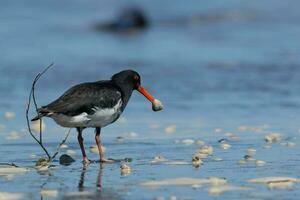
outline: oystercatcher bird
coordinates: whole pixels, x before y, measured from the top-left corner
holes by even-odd
[[[134,90],[138,91],[146,97],[152,104],[152,110],[157,111],[162,110],[163,107],[160,101],[154,98],[141,84],[141,79],[139,74],[132,70],[125,70],[113,75],[110,80],[104,80],[93,82],[82,83],[74,86],[69,89],[60,97],[51,103],[38,109],[39,115],[31,120],[34,121],[44,117],[50,117],[58,124],[63,127],[76,128],[78,133],[78,140],[83,157],[83,162],[86,164],[91,163],[87,157],[84,147],[82,133],[83,129],[91,127],[91,128],[95,128],[95,140],[99,150],[100,162],[110,162],[105,157],[101,143],[100,134],[102,128],[116,121],[120,116],[124,110]]]

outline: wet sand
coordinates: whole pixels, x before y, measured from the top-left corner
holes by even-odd
[[[241,130],[238,126],[233,133],[229,134],[224,130],[213,129],[206,134],[189,134],[189,140],[196,141],[200,139],[203,141],[200,145],[196,144],[177,143],[176,140],[183,141],[187,139],[181,133],[175,132],[171,135],[163,133],[164,125],[157,129],[148,134],[135,133],[134,137],[129,137],[127,133],[121,134],[124,138],[122,144],[116,140],[117,134],[113,134],[108,137],[104,135],[104,143],[108,157],[116,159],[132,158],[132,162],[125,163],[131,170],[125,174],[120,168],[120,163],[100,165],[97,161],[85,168],[81,162],[81,154],[75,139],[74,130],[66,147],[62,149],[60,155],[71,150],[75,162],[68,166],[59,165],[57,158],[48,170],[38,171],[34,168],[35,162],[42,155],[38,145],[31,142],[25,143],[19,140],[9,141],[2,145],[1,158],[10,155],[6,162],[12,162],[29,170],[5,171],[1,174],[2,164],[0,171],[1,192],[5,192],[22,195],[22,199],[38,198],[49,199],[53,198],[68,199],[167,199],[173,198],[180,199],[210,199],[216,196],[228,199],[264,199],[268,198],[277,199],[287,198],[292,199],[299,194],[299,187],[298,180],[287,178],[298,178],[296,168],[298,161],[297,157],[299,149],[297,138],[286,138],[285,134],[281,134],[282,140],[275,143],[264,142],[264,137],[273,129],[269,126],[262,126],[256,127],[248,126]],[[204,144],[213,147],[213,153],[202,159],[203,164],[197,167],[193,166],[192,157]],[[231,145],[231,149],[223,149],[220,145],[220,139],[226,139],[227,143]],[[86,147],[93,145],[91,133],[86,133]],[[250,179],[276,176],[280,178],[261,180],[254,181]],[[95,153],[89,152],[90,159],[96,161],[99,156]],[[266,161],[263,166],[256,166],[256,160]],[[48,148],[54,150],[56,146],[54,142],[47,144]],[[287,141],[294,142],[296,146],[290,147],[285,145]],[[159,155],[164,157],[153,162],[154,157]],[[246,155],[253,153],[250,160]],[[270,187],[277,183],[277,187]],[[279,188],[278,183],[283,184]],[[246,161],[241,164],[240,160]],[[235,138],[231,139],[234,133]],[[127,125],[123,123],[122,127]]]

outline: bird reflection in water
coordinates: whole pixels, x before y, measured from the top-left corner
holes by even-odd
[[[97,175],[96,185],[97,191],[101,192],[102,190],[102,180],[104,164],[102,163],[100,163],[99,168],[98,177]],[[85,174],[88,168],[88,165],[83,165],[78,186],[78,191],[80,192],[84,191]]]

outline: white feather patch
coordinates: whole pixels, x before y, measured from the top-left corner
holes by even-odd
[[[71,117],[66,115],[60,114],[54,114],[50,117],[55,120],[55,122],[64,127],[103,127],[113,122],[121,113],[121,109],[122,103],[121,98],[116,105],[114,107],[110,108],[105,108],[95,107],[91,109],[95,112],[91,115],[89,115],[85,112],[78,115],[74,116]]]

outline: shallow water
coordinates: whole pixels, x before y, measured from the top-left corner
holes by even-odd
[[[85,170],[82,169],[80,151],[76,142],[76,134],[74,129],[67,143],[69,149],[76,150],[75,163],[66,167],[59,166],[58,161],[54,162],[55,168],[50,169],[48,173],[39,173],[35,170],[12,178],[0,176],[0,192],[24,193],[26,199],[40,199],[41,188],[58,190],[58,199],[74,199],[70,192],[84,191],[85,199],[150,199],[175,196],[180,199],[214,199],[207,191],[210,186],[195,189],[191,187],[165,187],[153,189],[140,186],[141,183],[151,180],[182,177],[204,178],[214,176],[226,178],[229,184],[240,186],[250,186],[253,190],[233,191],[220,194],[220,198],[231,199],[297,199],[300,186],[296,184],[293,190],[269,190],[264,185],[250,184],[247,179],[265,176],[284,176],[297,177],[299,162],[299,116],[300,80],[299,53],[300,47],[298,22],[300,15],[298,11],[299,2],[295,0],[284,1],[276,0],[242,2],[226,0],[215,3],[203,1],[130,1],[44,1],[30,0],[25,3],[6,0],[2,0],[0,10],[0,49],[2,49],[0,56],[0,112],[3,116],[8,110],[17,114],[11,121],[0,117],[0,124],[5,125],[0,131],[0,162],[12,162],[23,167],[33,167],[37,159],[43,155],[39,147],[27,133],[24,113],[28,94],[33,77],[45,66],[54,61],[55,65],[38,83],[37,93],[39,105],[44,105],[56,98],[70,86],[80,82],[111,78],[112,74],[129,66],[141,73],[143,85],[165,104],[165,111],[158,113],[152,112],[149,103],[140,95],[134,94],[123,115],[126,119],[101,130],[108,157],[117,158],[134,158],[130,165],[132,172],[127,176],[121,176],[118,164],[106,164],[101,171],[98,163],[94,163]],[[149,29],[133,34],[117,34],[96,31],[92,29],[93,25],[113,19],[119,10],[129,5],[137,5],[144,9],[151,22]],[[212,157],[204,158],[204,165],[196,170],[191,164],[185,165],[150,164],[153,157],[161,154],[171,161],[185,161],[190,163],[193,155],[198,149],[198,145],[173,144],[174,139],[202,139],[214,147],[215,151]],[[54,152],[57,144],[61,141],[66,131],[47,118],[44,139],[50,151]],[[274,143],[271,148],[265,148],[264,136],[270,132],[280,132],[283,139],[296,143],[293,148]],[[266,161],[266,166],[258,167],[252,162],[245,165],[237,165],[238,160],[242,159],[249,147],[257,149],[255,158]],[[233,146],[226,151],[219,148],[218,140],[224,138],[227,131],[238,135],[239,140],[228,142]],[[137,138],[125,139],[124,144],[116,144],[115,138],[131,131],[138,133]],[[85,131],[86,149],[94,143],[92,129]],[[11,131],[16,131],[20,139],[14,140],[6,140]],[[171,125],[177,125],[173,134],[166,134],[164,129]],[[101,192],[96,189],[101,176]],[[96,160],[98,155],[89,153],[91,159]],[[224,161],[214,161],[213,157],[221,157]],[[242,124],[248,127],[245,131],[241,131]],[[215,131],[216,127],[222,129],[219,134]]]

